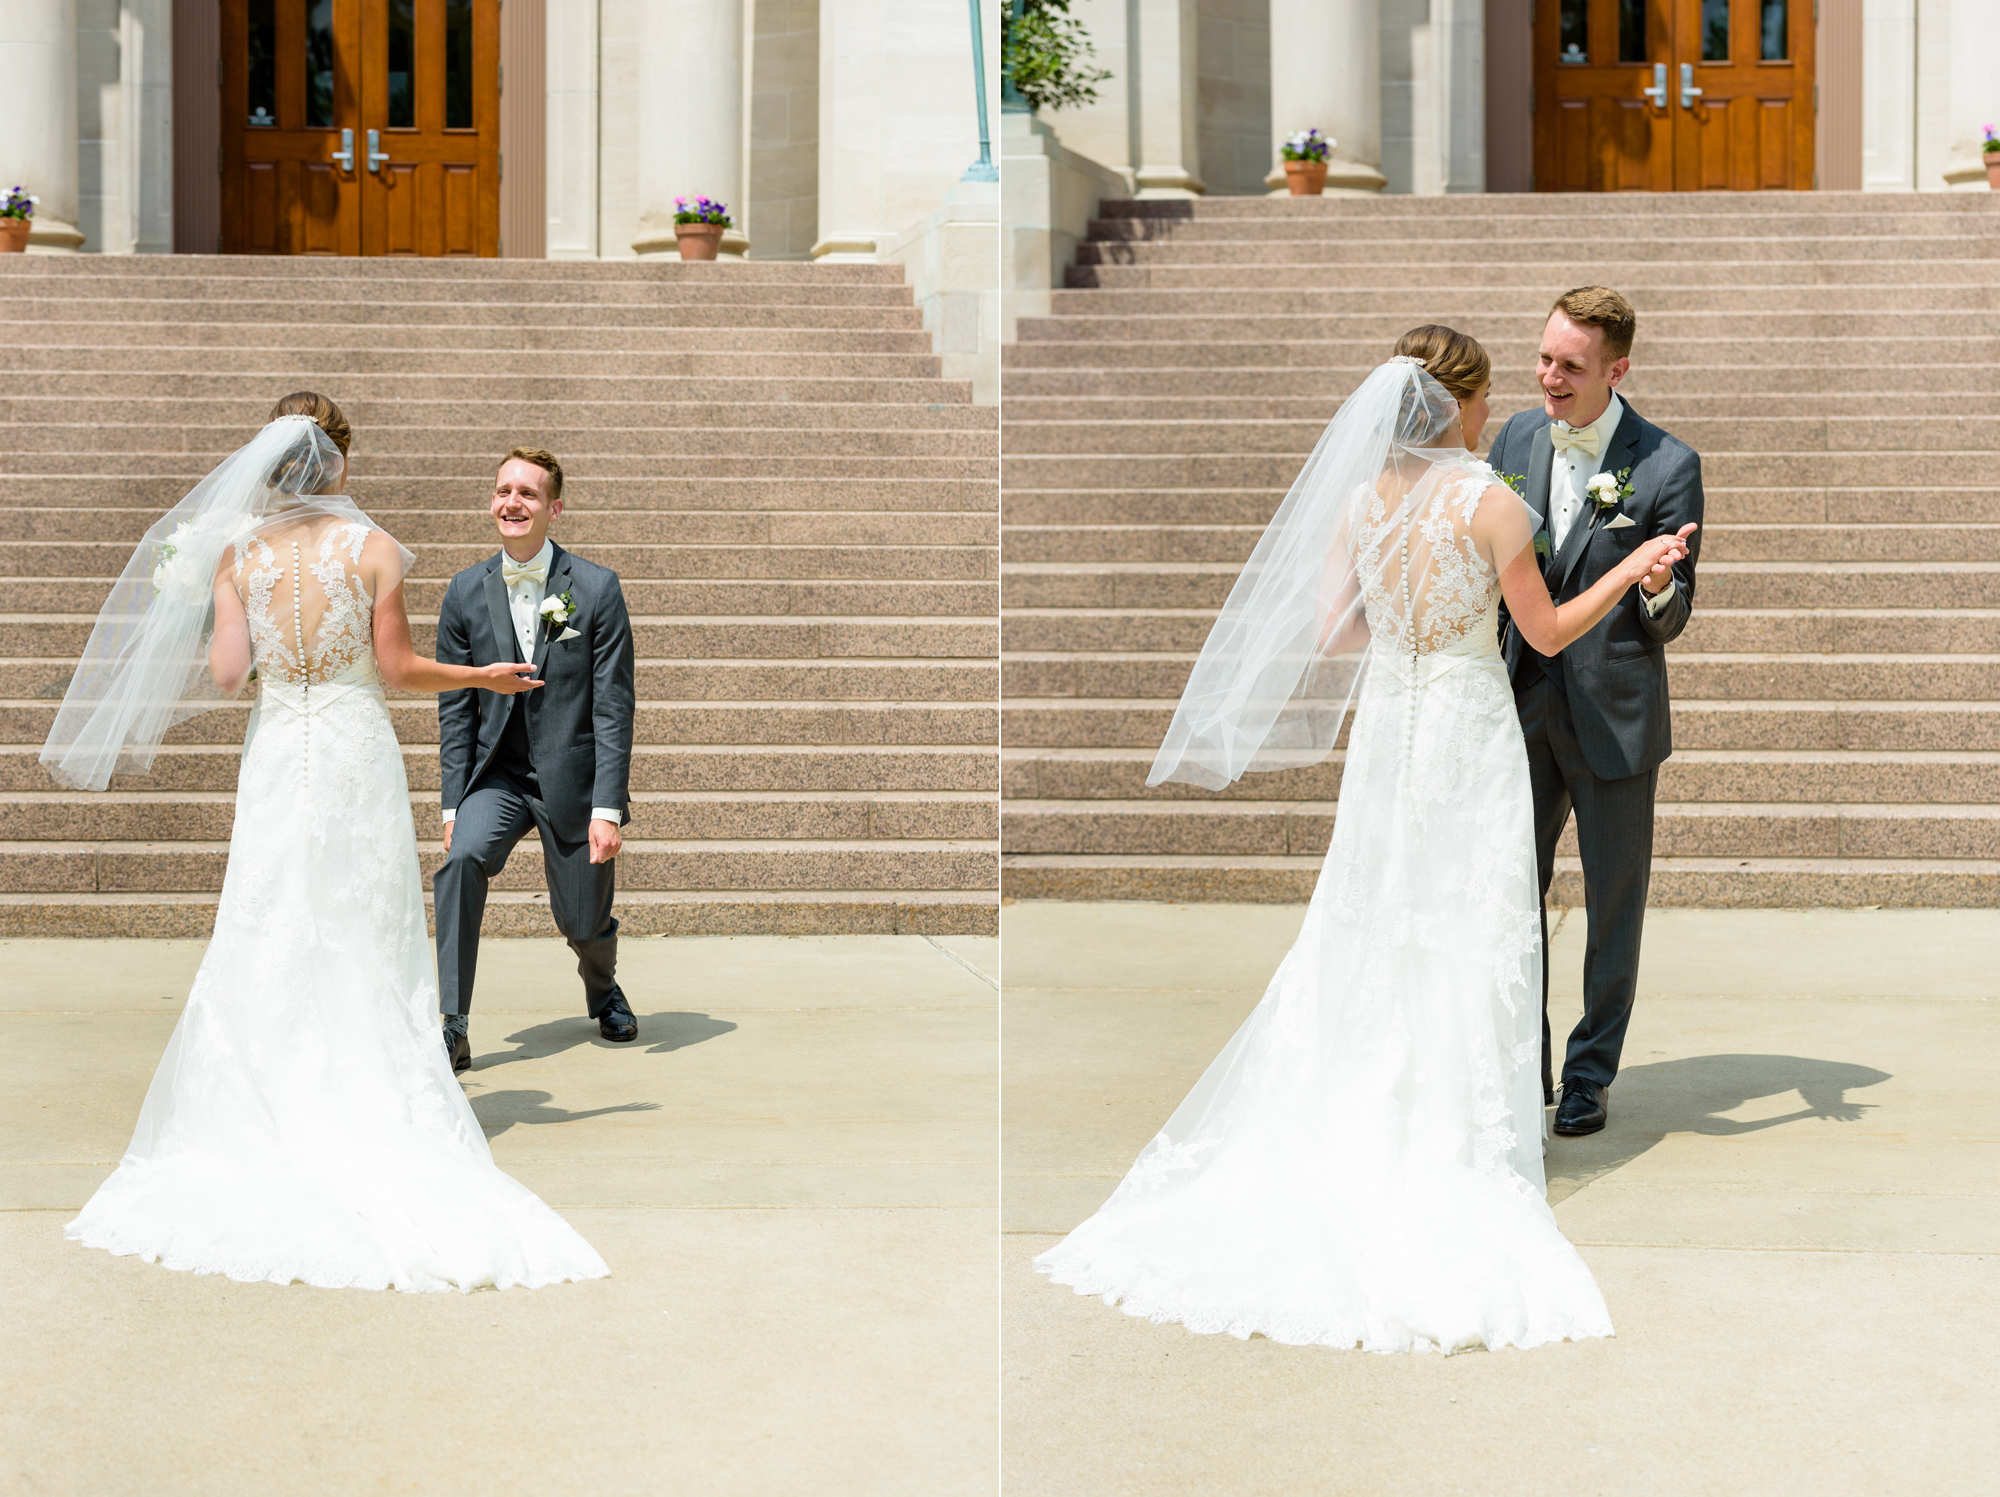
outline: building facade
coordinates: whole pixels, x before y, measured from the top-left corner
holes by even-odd
[[[412,254],[605,259],[675,257],[674,199],[704,195],[726,202],[734,221],[722,254],[761,259],[905,262],[951,376],[974,377],[997,329],[997,174],[983,170],[972,7],[964,0],[8,0],[0,9],[0,176],[41,198],[30,249],[50,252]],[[997,118],[998,48],[982,48],[989,118]],[[998,26],[994,0],[986,0],[986,34]]]
[[[1315,126],[1338,140],[1328,190],[1446,193],[1543,190],[1708,190],[1732,188],[1986,190],[1981,127],[2000,120],[2000,7],[1984,0],[1466,0],[1075,0],[1108,78],[1094,103],[1045,116],[1059,145],[1122,173],[1139,196],[1246,194],[1283,189],[1276,143],[1293,131]]]

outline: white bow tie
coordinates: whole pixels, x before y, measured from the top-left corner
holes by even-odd
[[[1601,447],[1601,436],[1594,426],[1581,429],[1574,429],[1559,421],[1552,424],[1550,429],[1553,446],[1557,453],[1573,447],[1594,456],[1599,454]]]
[[[531,580],[535,583],[545,585],[547,576],[547,563],[539,559],[526,563],[519,563],[503,555],[502,564],[503,582],[510,588],[518,583]]]

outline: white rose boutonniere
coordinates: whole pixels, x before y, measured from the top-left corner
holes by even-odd
[[[562,594],[546,598],[542,603],[539,611],[549,628],[561,626],[563,632],[556,636],[556,642],[563,642],[580,636],[580,631],[569,626],[575,617],[575,609],[571,590],[566,589]]]
[[[1599,511],[1607,511],[1616,507],[1623,499],[1631,497],[1635,491],[1628,481],[1632,470],[1629,466],[1616,474],[1600,473],[1588,480],[1586,487],[1587,495]]]

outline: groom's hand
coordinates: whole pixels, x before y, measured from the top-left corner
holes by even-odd
[[[1677,558],[1671,553],[1663,559],[1641,579],[1641,587],[1647,595],[1656,595],[1673,580],[1672,561]],[[1679,529],[1678,539],[1684,542],[1699,526],[1691,523]],[[1686,554],[1683,549],[1679,554]]]
[[[589,824],[590,864],[597,864],[612,861],[622,848],[622,833],[617,823],[603,819],[592,819]]]

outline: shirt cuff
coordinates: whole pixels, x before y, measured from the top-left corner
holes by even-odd
[[[447,808],[442,810],[442,823],[448,825],[454,821],[456,813],[455,808]]]
[[[1642,601],[1649,617],[1658,617],[1674,594],[1678,580],[1670,578],[1668,585],[1656,594],[1644,594]]]
[[[621,824],[623,818],[620,810],[612,808],[593,807],[591,811],[591,820],[608,820],[615,826]]]

